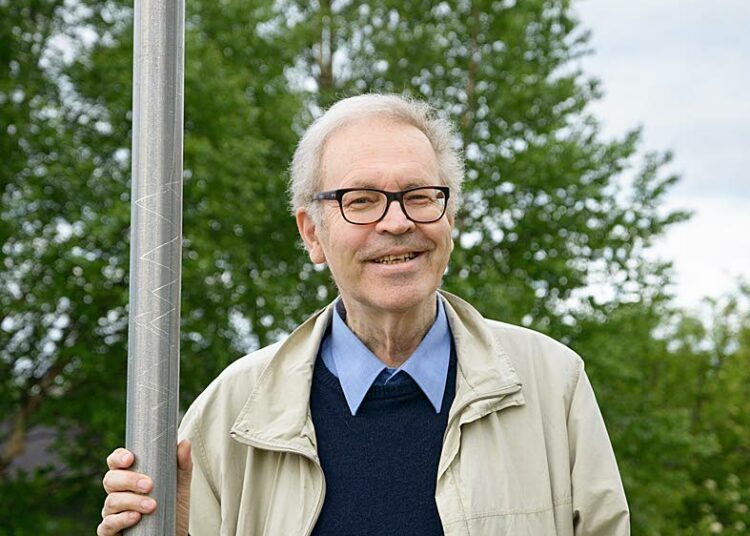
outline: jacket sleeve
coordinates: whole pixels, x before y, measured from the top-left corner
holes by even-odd
[[[579,536],[629,536],[630,530],[628,506],[613,450],[592,388],[583,368],[583,362],[579,360],[578,373],[568,415],[568,429],[574,524],[574,535]]]
[[[219,497],[209,475],[205,447],[200,428],[200,419],[194,413],[188,412],[180,426],[180,437],[190,439],[192,446],[191,454],[193,465],[190,492],[189,536],[214,536],[220,534],[221,528],[221,510]]]

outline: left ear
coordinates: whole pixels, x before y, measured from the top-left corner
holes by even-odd
[[[298,208],[295,215],[298,230],[308,252],[311,261],[316,264],[321,264],[326,262],[325,255],[319,239],[319,229],[312,217],[305,208]]]

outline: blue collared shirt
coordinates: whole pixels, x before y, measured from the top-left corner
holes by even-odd
[[[397,381],[407,373],[418,385],[430,401],[438,414],[441,408],[450,360],[451,346],[451,336],[442,300],[438,296],[436,318],[432,326],[411,356],[397,369],[387,367],[384,363],[373,354],[347,326],[339,310],[341,303],[340,298],[335,305],[330,334],[322,341],[320,352],[324,363],[330,372],[338,377],[351,413],[355,415],[367,393],[372,385],[386,385]]]

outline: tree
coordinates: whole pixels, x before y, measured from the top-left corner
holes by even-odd
[[[687,218],[684,212],[660,213],[659,206],[677,176],[662,177],[661,169],[671,156],[651,154],[635,173],[631,188],[623,186],[622,173],[632,168],[640,132],[628,132],[621,140],[603,141],[597,120],[586,111],[587,104],[600,96],[596,81],[586,78],[574,62],[586,52],[587,34],[581,31],[566,0],[534,0],[522,2],[401,2],[381,1],[333,4],[325,0],[319,3],[292,3],[311,32],[304,59],[317,84],[316,103],[324,106],[337,96],[369,91],[404,92],[430,101],[461,128],[459,144],[466,155],[465,205],[459,216],[453,264],[445,286],[468,298],[488,315],[551,330],[565,311],[569,298],[597,277],[616,281],[617,299],[629,299],[646,290],[638,284],[643,251],[671,225]]]
[[[744,391],[749,377],[748,335],[750,324],[747,287],[719,299],[708,299],[699,316],[677,310],[661,297],[632,303],[597,306],[581,312],[571,344],[586,358],[587,370],[594,384],[618,457],[631,508],[634,534],[663,535],[743,534],[749,524],[747,484],[748,404]]]
[[[686,499],[679,517],[682,534],[694,534],[717,533],[735,535],[745,534],[750,526],[750,487],[750,459],[747,454],[750,450],[750,402],[746,394],[750,373],[750,287],[741,283],[737,292],[715,299],[708,299],[705,304],[707,313],[702,320],[688,315],[684,316],[679,326],[679,342],[675,352],[691,360],[688,364],[682,363],[682,370],[691,371],[680,384],[682,396],[676,401],[690,413],[692,434],[702,438],[710,447],[700,452],[693,466],[691,493]]]
[[[56,11],[62,2],[52,1],[24,1],[0,4],[0,103],[2,107],[3,128],[0,132],[0,183],[2,198],[2,211],[0,219],[0,240],[2,244],[2,276],[0,280],[0,403],[0,414],[14,417],[6,422],[7,430],[0,453],[0,472],[5,469],[22,444],[25,421],[40,403],[37,391],[51,388],[55,373],[50,373],[49,355],[57,345],[59,326],[54,324],[58,304],[54,302],[49,290],[39,295],[28,292],[29,282],[41,277],[39,265],[48,260],[45,256],[58,240],[57,221],[49,211],[49,198],[59,192],[50,177],[70,162],[71,155],[60,149],[68,139],[64,123],[59,116],[59,89],[43,66],[50,63],[47,44],[57,29]],[[48,277],[41,284],[50,287],[56,282]],[[33,360],[30,355],[40,356]]]
[[[130,9],[116,3],[75,4],[74,28],[64,23],[72,14],[61,6],[49,7],[49,36],[72,34],[85,28],[94,44],[78,47],[73,63],[58,62],[40,74],[54,97],[54,120],[48,122],[55,137],[46,142],[55,149],[55,165],[36,178],[37,163],[27,156],[36,149],[38,161],[48,157],[37,147],[30,147],[7,176],[3,206],[4,232],[10,237],[4,245],[2,363],[8,373],[3,375],[2,412],[13,425],[13,434],[0,437],[6,452],[2,494],[14,508],[3,509],[14,517],[0,522],[15,533],[53,534],[90,531],[101,509],[101,462],[113,445],[122,444],[126,363],[130,121],[132,56]],[[306,265],[296,246],[296,230],[287,210],[285,169],[294,141],[300,99],[288,89],[284,69],[294,48],[284,49],[294,37],[275,22],[280,16],[270,2],[192,5],[187,34],[186,104],[183,317],[183,400],[190,401],[232,358],[280,336],[301,319],[311,305],[322,300],[327,279]],[[23,450],[28,431],[43,424],[60,431],[54,446],[57,467],[44,467],[31,474],[20,474],[10,465]],[[63,514],[73,497],[84,506],[72,516]],[[45,124],[39,114],[28,117],[29,130]],[[22,23],[29,14],[20,9],[10,14]],[[248,32],[244,29],[267,25],[268,31]],[[33,512],[34,518],[18,517],[18,512]],[[312,285],[299,285],[300,272]],[[41,44],[39,54],[50,48]]]
[[[527,324],[569,341],[586,356],[606,347],[602,357],[591,357],[590,372],[615,430],[613,437],[644,528],[663,512],[676,512],[686,503],[662,497],[666,487],[637,465],[638,449],[653,440],[679,459],[670,486],[696,481],[682,460],[694,452],[685,408],[662,407],[667,390],[649,394],[639,382],[674,358],[653,332],[668,313],[663,286],[669,275],[664,265],[642,261],[642,253],[656,236],[687,215],[658,210],[675,178],[661,172],[669,156],[654,154],[637,164],[638,131],[605,141],[586,105],[599,96],[599,87],[576,68],[577,57],[587,52],[587,41],[566,0],[530,0],[522,2],[334,2],[195,0],[187,5],[182,356],[182,404],[187,404],[231,359],[282,336],[334,294],[328,274],[311,265],[300,250],[285,196],[287,166],[299,132],[321,109],[340,96],[368,91],[402,92],[427,99],[459,126],[457,143],[467,155],[467,181],[446,288],[466,297],[488,316]],[[131,8],[118,0],[70,3],[23,0],[2,6],[3,50],[2,95],[35,94],[38,100],[7,100],[15,131],[0,141],[13,158],[3,163],[2,249],[0,359],[3,373],[0,407],[18,433],[0,436],[0,445],[21,445],[28,430],[42,424],[56,427],[58,464],[23,476],[8,470],[19,449],[6,455],[0,495],[19,511],[34,511],[36,518],[0,519],[14,534],[80,532],[95,526],[101,504],[101,463],[109,449],[122,443],[127,316],[130,90],[132,43]],[[67,36],[73,50],[69,61],[50,56],[55,38]],[[586,297],[589,284],[607,280],[609,293],[603,300]],[[85,506],[72,518],[64,508],[72,499]],[[634,360],[632,367],[617,367],[622,360]],[[664,460],[654,454],[649,468]]]
[[[631,511],[632,534],[655,535],[680,534],[675,523],[681,513],[686,499],[692,488],[692,474],[696,457],[710,446],[704,439],[696,436],[691,429],[689,409],[669,399],[686,375],[678,361],[694,357],[684,352],[673,353],[670,349],[671,338],[655,336],[665,324],[679,315],[664,298],[654,301],[646,299],[637,302],[593,306],[577,315],[575,331],[571,341],[572,347],[584,357],[587,372],[594,386],[617,457]]]

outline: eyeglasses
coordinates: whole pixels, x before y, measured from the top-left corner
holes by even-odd
[[[358,225],[365,225],[375,223],[383,219],[392,201],[398,201],[406,217],[416,223],[431,223],[440,219],[445,213],[450,192],[448,186],[427,186],[412,188],[398,192],[392,192],[368,188],[359,189],[349,188],[320,192],[313,197],[314,201],[327,200],[337,200],[343,217],[347,222]]]

